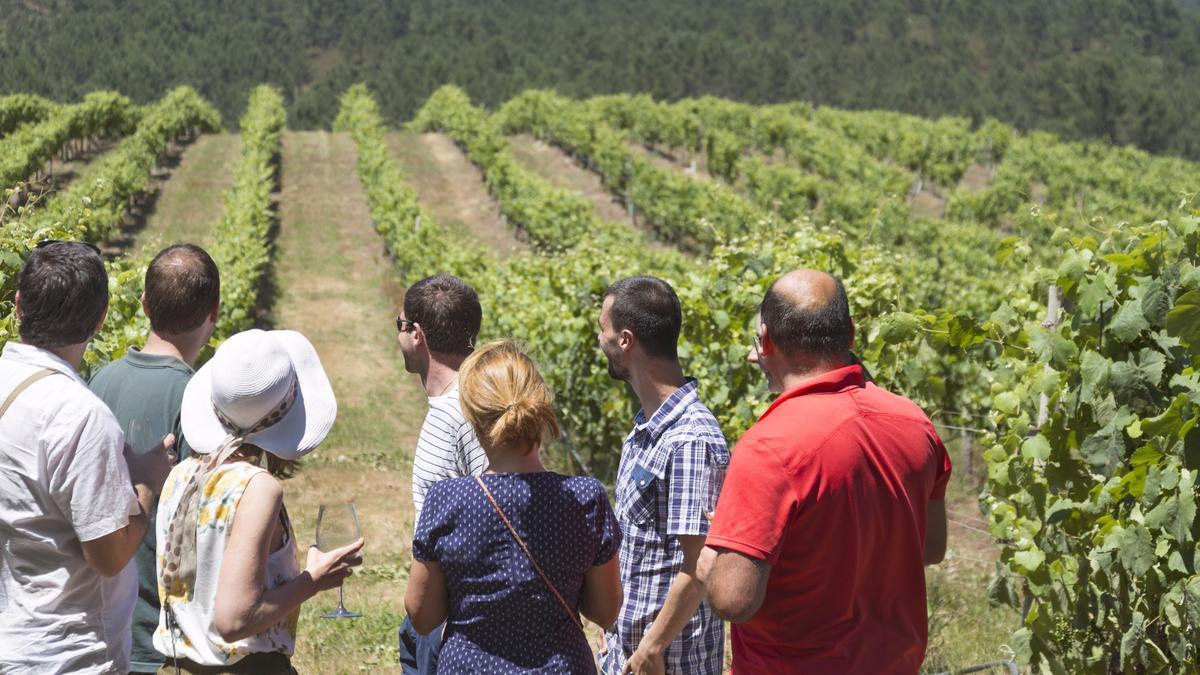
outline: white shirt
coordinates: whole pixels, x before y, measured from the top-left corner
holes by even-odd
[[[458,389],[456,384],[453,389],[442,395],[428,398],[430,409],[424,421],[413,458],[413,476],[414,528],[419,519],[425,495],[430,486],[443,479],[482,474],[489,462],[470,425],[461,412]]]
[[[40,380],[21,393],[0,421],[0,673],[114,673],[121,655],[107,641],[118,629],[104,624],[104,586],[101,575],[85,561],[80,542],[97,539],[125,527],[140,510],[122,453],[124,442],[120,427],[110,411],[87,387],[69,364],[46,350],[9,341],[0,357],[0,401],[7,398],[16,386],[43,367],[60,373]]]

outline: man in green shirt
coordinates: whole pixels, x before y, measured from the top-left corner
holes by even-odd
[[[216,264],[202,248],[189,244],[175,244],[158,253],[147,269],[142,305],[152,327],[142,349],[135,348],[94,375],[90,383],[91,390],[109,406],[124,431],[127,443],[137,451],[149,448],[168,433],[176,434],[175,448],[181,461],[190,451],[180,427],[180,408],[185,387],[192,376],[196,357],[212,335],[218,316],[220,281]],[[133,639],[123,647],[130,656],[130,670],[135,673],[156,673],[166,659],[155,650],[151,639],[158,625],[160,608],[157,584],[155,536],[153,525],[130,563],[118,576],[105,580],[105,617],[113,617],[114,625],[132,625],[131,631],[124,631],[124,640]]]

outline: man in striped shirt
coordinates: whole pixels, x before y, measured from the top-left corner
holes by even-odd
[[[616,485],[616,513],[623,533],[619,567],[626,598],[616,625],[607,628],[601,667],[605,675],[642,674],[719,675],[723,659],[723,625],[705,600],[705,590],[696,578],[696,563],[708,531],[705,497],[705,475],[728,465],[729,455],[723,434],[713,414],[699,401],[695,379],[685,378],[676,353],[682,321],[680,302],[671,286],[660,279],[646,276],[621,279],[608,288],[599,319],[599,341],[612,376],[628,383],[642,405],[623,447]]]
[[[471,352],[481,323],[481,307],[475,290],[459,278],[446,274],[439,274],[417,281],[406,291],[403,311],[397,319],[398,340],[407,371],[418,375],[427,394],[430,408],[421,430],[413,460],[413,478],[414,528],[419,519],[426,491],[436,482],[442,479],[480,474],[487,468],[488,460],[471,427],[462,414],[458,396],[458,368]],[[440,628],[425,636],[418,635],[406,616],[400,631],[401,670],[407,675],[435,673],[442,632]]]

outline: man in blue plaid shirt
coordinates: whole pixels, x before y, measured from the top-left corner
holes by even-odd
[[[601,664],[606,675],[668,673],[686,675],[718,675],[723,664],[723,625],[705,600],[705,591],[695,576],[696,563],[708,532],[705,495],[707,470],[724,468],[730,459],[725,440],[714,416],[698,399],[695,380],[684,377],[676,354],[682,319],[679,301],[671,286],[658,278],[644,276],[621,279],[607,290],[599,319],[599,343],[607,358],[610,375],[631,385],[642,407],[635,418],[633,430],[623,444],[616,488],[616,511],[623,535],[619,566],[626,598],[616,625],[607,629]]]

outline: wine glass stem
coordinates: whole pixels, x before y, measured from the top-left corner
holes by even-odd
[[[339,611],[345,612],[345,609],[343,603],[343,586],[339,586],[338,589],[339,602],[338,607]]]

